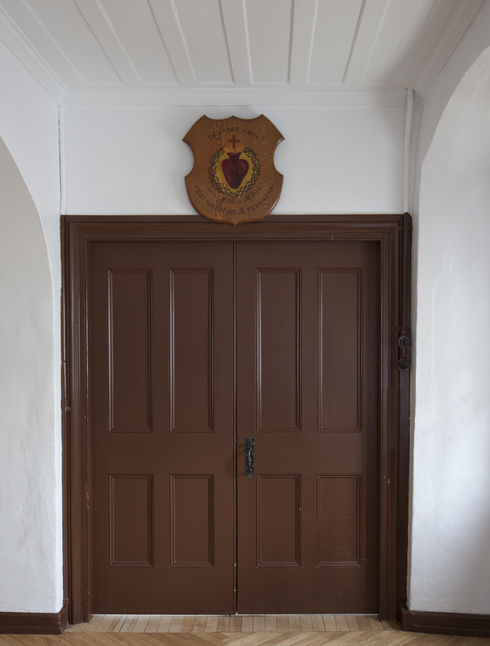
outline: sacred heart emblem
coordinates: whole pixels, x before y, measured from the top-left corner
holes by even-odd
[[[235,224],[260,220],[270,213],[277,204],[282,188],[283,176],[276,170],[273,159],[275,148],[283,139],[282,135],[266,116],[262,115],[253,119],[241,119],[234,116],[223,120],[212,120],[205,116],[201,117],[183,138],[190,147],[194,155],[194,167],[185,180],[188,194],[193,206],[204,217],[214,221]]]
[[[232,153],[228,153],[228,159],[224,159],[221,163],[223,172],[228,185],[233,189],[237,189],[239,187],[249,168],[249,163],[244,159],[239,159],[241,153]]]

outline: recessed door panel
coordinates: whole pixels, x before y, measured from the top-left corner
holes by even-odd
[[[361,516],[360,512],[362,492],[361,488],[362,480],[361,476],[355,475],[319,475],[318,480],[318,509],[317,513],[318,527],[318,566],[352,566],[357,565],[362,566],[361,540]]]
[[[362,304],[363,277],[361,268],[342,269],[320,269],[319,274],[319,351],[318,355],[320,363],[319,374],[319,403],[320,431],[359,431],[362,427]]]
[[[130,566],[153,566],[153,476],[142,474],[109,474],[110,516],[110,565]]]
[[[108,321],[109,404],[110,432],[151,432],[153,415],[152,404],[152,396],[153,390],[151,364],[151,269],[113,270],[108,271],[108,301],[107,305]]]
[[[268,567],[292,567],[299,566],[300,514],[300,475],[275,475],[263,475],[257,476],[257,565]]]
[[[171,558],[173,567],[214,567],[214,537],[215,533],[214,516],[214,498],[213,475],[195,474],[171,475],[171,517],[170,521],[171,543]]]
[[[171,431],[176,432],[213,432],[213,336],[214,314],[213,292],[214,274],[211,269],[172,269],[170,273],[170,344]]]
[[[291,270],[257,269],[257,300],[256,304],[257,320],[257,387],[258,409],[258,431],[263,432],[300,431],[300,362],[299,347],[300,276],[299,271]],[[281,325],[276,325],[279,320]]]

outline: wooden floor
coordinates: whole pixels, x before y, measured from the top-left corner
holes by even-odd
[[[408,633],[397,630],[367,631],[355,631],[289,632],[285,633],[271,632],[240,633],[234,632],[174,633],[109,633],[69,630],[61,636],[45,635],[0,635],[0,646],[322,646],[328,642],[328,646],[489,646],[490,640],[472,637],[463,637]]]
[[[375,615],[274,615],[194,616],[146,615],[95,615],[89,623],[72,626],[68,630],[74,632],[149,633],[187,633],[244,632],[248,633],[259,632],[276,632],[281,633],[304,632],[335,632],[400,630],[398,624],[389,622],[380,622]]]
[[[398,625],[390,622],[381,622],[374,616],[335,615],[271,615],[209,616],[115,615],[97,615],[87,624],[80,624],[69,627],[62,636],[44,635],[0,635],[0,646],[321,646],[328,643],[329,646],[490,646],[490,639],[410,633],[401,631]]]
[[[276,632],[234,633],[230,632],[188,633],[110,633],[79,631],[66,631],[62,636],[44,635],[0,635],[0,646],[322,646],[328,643],[329,646],[490,646],[490,639],[471,637],[445,636],[385,630],[387,631],[362,631],[294,632],[280,633]]]

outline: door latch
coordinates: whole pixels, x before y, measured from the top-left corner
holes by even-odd
[[[254,475],[255,459],[255,439],[251,437],[245,439],[245,474],[249,479]]]

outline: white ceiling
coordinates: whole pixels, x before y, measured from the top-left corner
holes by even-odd
[[[189,101],[218,99],[243,102],[245,97],[264,100],[327,101],[359,102],[364,97],[381,97],[396,104],[404,88],[413,88],[422,95],[426,93],[483,4],[485,0],[0,0],[0,38],[58,101],[66,105],[84,105],[95,103],[182,102],[187,97]]]

